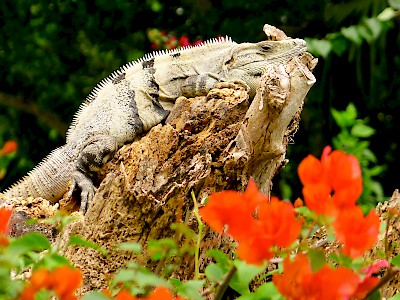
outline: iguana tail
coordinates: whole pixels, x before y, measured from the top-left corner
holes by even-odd
[[[70,148],[66,146],[62,146],[51,152],[48,156],[23,178],[12,186],[3,192],[7,197],[42,197],[50,201],[55,202],[60,199],[67,190],[68,184],[71,179],[74,168],[74,156]]]

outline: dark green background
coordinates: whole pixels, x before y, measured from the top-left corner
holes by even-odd
[[[156,0],[140,1],[114,0],[100,0],[96,1],[0,0],[0,65],[2,77],[0,84],[0,147],[6,140],[17,140],[19,144],[18,154],[8,167],[7,176],[0,183],[0,190],[9,185],[24,174],[53,149],[63,143],[65,131],[79,105],[94,86],[103,78],[123,64],[151,51],[151,43],[147,34],[149,29],[154,28],[172,33],[178,37],[184,34],[192,41],[228,35],[238,42],[254,42],[266,39],[261,27],[266,23],[279,27],[292,37],[322,39],[340,32],[342,28],[360,24],[367,18],[374,18],[389,5],[387,1],[379,0],[295,0],[274,0],[256,1],[230,0],[210,1],[204,0],[160,2]],[[358,44],[339,36],[336,50],[320,60],[315,72],[317,82],[308,96],[302,116],[301,126],[289,148],[290,165],[276,183],[274,191],[279,194],[280,178],[293,187],[293,198],[301,195],[296,172],[297,165],[309,152],[319,156],[324,146],[332,143],[332,138],[339,130],[333,121],[330,112],[330,108],[345,109],[349,102],[355,103],[361,118],[369,117],[369,125],[378,130],[371,140],[371,148],[377,156],[379,164],[387,164],[387,170],[376,178],[383,184],[386,195],[390,195],[399,185],[398,117],[400,109],[400,86],[399,17],[384,24],[384,29],[374,41],[362,41]]]

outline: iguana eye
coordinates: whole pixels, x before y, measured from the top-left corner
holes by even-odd
[[[262,45],[261,48],[266,51],[270,50],[272,47],[269,45]]]

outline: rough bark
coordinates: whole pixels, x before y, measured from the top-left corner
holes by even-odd
[[[85,282],[82,292],[103,287],[105,283],[105,277],[113,274],[131,260],[139,260],[151,269],[161,270],[164,266],[152,264],[145,252],[140,258],[126,251],[116,249],[115,245],[122,242],[140,242],[145,248],[149,240],[178,236],[170,228],[171,223],[182,222],[196,229],[196,222],[193,216],[193,202],[189,192],[194,192],[199,203],[203,202],[210,193],[229,189],[243,191],[250,177],[255,179],[262,191],[268,193],[271,187],[271,180],[285,162],[285,154],[289,139],[295,132],[305,96],[315,80],[311,72],[316,62],[308,53],[284,65],[272,66],[265,71],[255,98],[250,102],[246,88],[240,84],[219,84],[204,97],[197,97],[193,99],[179,98],[165,125],[158,125],[138,140],[121,148],[104,170],[105,176],[87,213],[68,228],[61,239],[65,246],[70,234],[77,234],[106,248],[109,253],[108,257],[87,248],[64,246],[65,255],[84,272]],[[208,249],[215,248],[231,253],[234,249],[230,240],[215,234],[210,230],[206,230],[202,239],[200,259],[203,263],[207,261],[205,253]],[[172,275],[183,280],[193,278],[194,258],[188,255]]]

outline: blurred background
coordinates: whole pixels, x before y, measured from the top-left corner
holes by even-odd
[[[81,1],[77,0],[0,0],[0,66],[2,78],[0,85],[0,191],[25,174],[52,150],[64,143],[66,129],[80,104],[99,81],[124,64],[155,50],[184,46],[219,36],[228,35],[238,42],[257,42],[266,39],[261,27],[266,23],[284,30],[288,36],[306,39],[311,53],[320,59],[314,74],[318,80],[307,97],[300,126],[288,149],[289,164],[275,179],[273,194],[293,201],[302,194],[296,168],[300,161],[310,153],[319,157],[326,144],[356,155],[360,160],[363,168],[364,192],[361,201],[367,208],[391,195],[395,188],[399,188],[399,127],[398,122],[400,110],[400,57],[399,18],[400,0],[252,0],[189,0],[164,2],[157,0],[136,1],[120,0]]]

